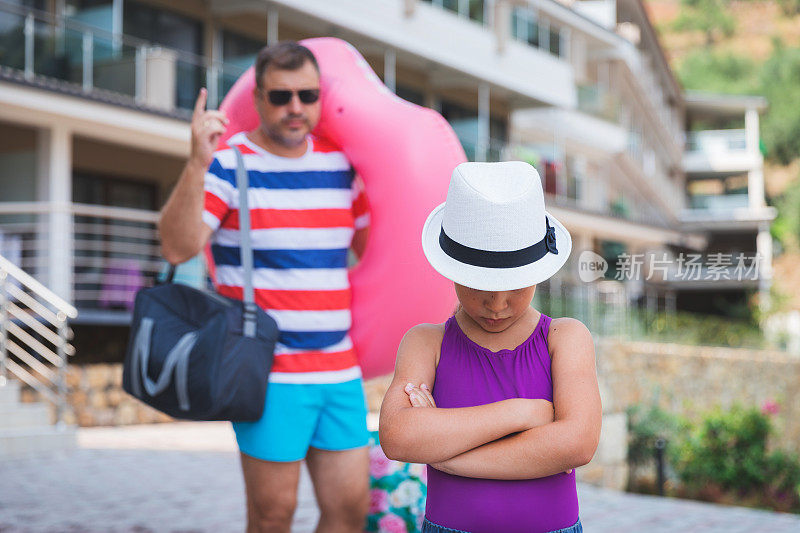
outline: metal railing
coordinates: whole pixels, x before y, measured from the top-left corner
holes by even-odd
[[[66,321],[77,317],[77,310],[6,258],[0,255],[0,385],[5,384],[10,373],[37,391],[41,396],[56,406],[56,423],[63,423],[67,402],[66,370],[68,357],[74,354],[74,348],[69,342],[73,334]]]
[[[687,147],[689,152],[699,152],[723,154],[731,152],[742,152],[747,151],[746,132],[744,129],[730,129],[726,130],[712,130],[694,131],[689,133],[687,141]]]
[[[21,72],[26,80],[31,81],[38,77],[56,79],[80,88],[86,94],[111,94],[129,98],[132,103],[166,109],[191,109],[199,89],[204,86],[209,88],[208,106],[216,107],[233,81],[246,70],[236,65],[212,61],[207,57],[167,48],[127,35],[109,32],[71,19],[0,1],[0,66]]]
[[[74,305],[83,312],[118,312],[126,320],[132,308],[136,292],[141,288],[153,285],[157,277],[167,269],[167,263],[161,258],[156,225],[159,213],[155,211],[82,204],[53,204],[46,202],[0,202],[0,254],[4,251],[8,259],[51,287],[65,287]],[[66,259],[72,266],[68,270],[57,269],[53,262],[59,260],[54,254],[55,244],[50,217],[66,215],[67,227],[63,229],[63,236],[71,242]],[[204,283],[205,271],[201,260],[197,259],[179,270],[182,282],[200,286]],[[58,279],[59,274],[70,279]]]

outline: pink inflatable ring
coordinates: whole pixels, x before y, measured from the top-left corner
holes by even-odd
[[[353,324],[351,332],[365,378],[387,374],[393,370],[396,351],[403,334],[413,325],[424,322],[442,322],[454,310],[455,298],[451,283],[433,270],[424,257],[421,246],[421,230],[430,211],[444,200],[453,168],[467,158],[450,125],[436,112],[402,100],[387,89],[356,50],[346,42],[331,37],[302,41],[314,54],[320,66],[322,114],[314,135],[341,148],[363,181],[370,206],[370,233],[365,253],[360,262],[350,273]],[[234,85],[220,106],[231,120],[222,144],[235,132],[257,128],[258,120],[253,101],[254,71],[252,66]]]

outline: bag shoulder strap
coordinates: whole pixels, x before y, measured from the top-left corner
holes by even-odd
[[[249,182],[247,172],[242,154],[237,147],[232,146],[237,159],[236,179],[239,196],[239,217],[241,252],[241,259],[243,271],[243,301],[244,305],[243,322],[243,335],[247,337],[254,337],[256,330],[256,307],[254,299],[253,276],[253,258],[251,238],[250,217],[248,202],[248,196]]]

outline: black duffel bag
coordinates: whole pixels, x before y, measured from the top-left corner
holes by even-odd
[[[247,176],[240,153],[234,147],[237,157],[237,184],[240,194],[240,218],[244,301],[234,300],[183,285],[171,283],[175,268],[171,266],[167,283],[140,290],[136,296],[132,323],[123,372],[123,386],[126,391],[143,402],[175,418],[198,420],[254,421],[260,418],[263,411],[268,377],[279,332],[274,320],[255,305],[252,281],[252,254],[249,213],[247,206]]]
[[[258,308],[254,313],[255,335],[250,337],[243,334],[243,325],[247,313],[243,302],[208,293],[180,284],[167,283],[139,291],[136,297],[131,335],[124,364],[123,387],[127,392],[156,409],[176,418],[196,420],[259,420],[263,410],[268,376],[272,363],[274,346],[279,334],[274,320]]]

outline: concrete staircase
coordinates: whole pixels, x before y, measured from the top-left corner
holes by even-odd
[[[56,451],[73,449],[76,445],[76,438],[75,427],[62,424],[51,425],[48,405],[44,403],[20,403],[20,382],[10,379],[4,384],[0,384],[0,461],[11,458],[16,458],[50,453]]]

